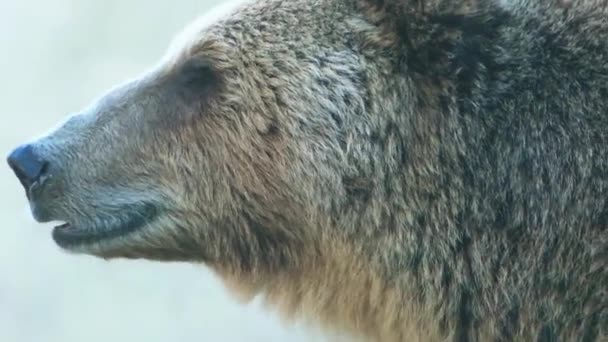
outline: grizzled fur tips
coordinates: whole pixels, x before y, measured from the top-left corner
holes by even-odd
[[[165,59],[144,75],[117,87],[57,129],[11,154],[9,161],[26,188],[34,216],[41,222],[60,220],[68,223],[54,229],[54,240],[66,250],[109,258],[136,258],[203,263],[215,271],[244,300],[260,294],[287,317],[314,319],[327,327],[375,341],[607,341],[608,335],[608,11],[603,0],[251,0],[231,8],[216,22],[203,17],[177,37]]]

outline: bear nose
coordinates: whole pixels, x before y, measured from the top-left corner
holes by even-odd
[[[13,170],[23,186],[28,190],[35,183],[40,180],[41,177],[44,173],[48,163],[42,159],[36,154],[32,145],[28,144],[19,147],[10,153],[7,159],[9,165]]]

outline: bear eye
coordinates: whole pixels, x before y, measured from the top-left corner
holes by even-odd
[[[216,82],[216,78],[215,73],[210,63],[204,59],[194,58],[185,63],[182,67],[179,78],[180,87],[185,94],[189,94],[202,95],[210,90]]]

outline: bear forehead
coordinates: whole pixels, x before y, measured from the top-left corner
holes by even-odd
[[[213,26],[219,24],[222,19],[226,19],[238,12],[239,7],[240,7],[257,0],[230,0],[224,1],[220,4],[207,11],[202,15],[198,17],[174,36],[165,55],[161,60],[161,65],[166,66],[176,65],[183,61],[200,52],[204,52],[210,57],[219,56],[227,53],[227,46],[221,42],[221,37],[214,37],[210,30]]]
[[[161,60],[164,66],[177,66],[194,56],[204,57],[218,70],[233,67],[231,59],[254,55],[268,55],[267,51],[280,51],[294,47],[286,42],[298,42],[298,48],[303,49],[310,46],[318,46],[320,40],[333,41],[330,36],[341,35],[333,31],[344,29],[343,25],[336,25],[335,21],[324,16],[321,21],[315,19],[317,7],[336,5],[333,1],[310,2],[305,0],[230,0],[194,20],[175,36],[165,56]],[[330,15],[340,17],[339,11],[332,10]]]

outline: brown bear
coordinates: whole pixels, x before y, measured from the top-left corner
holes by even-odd
[[[200,21],[182,34],[163,61],[140,77],[120,85],[44,137],[15,149],[7,160],[25,187],[34,217],[40,222],[65,221],[53,231],[53,239],[65,250],[108,258],[135,258],[202,263],[216,271],[230,288],[246,298],[261,294],[288,317],[313,318],[332,329],[350,332],[372,341],[607,341],[608,325],[608,11],[604,0],[253,0],[239,4],[215,22]]]

